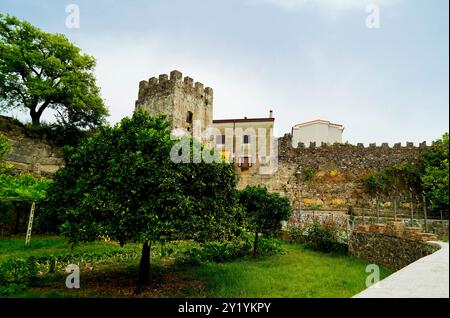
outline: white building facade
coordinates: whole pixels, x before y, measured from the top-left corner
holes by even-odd
[[[316,120],[307,122],[295,125],[292,129],[292,139],[293,147],[297,148],[298,143],[304,143],[307,147],[314,142],[318,145],[325,143],[327,144],[342,143],[342,135],[344,130],[344,126],[339,124],[332,123],[328,121],[324,120]]]

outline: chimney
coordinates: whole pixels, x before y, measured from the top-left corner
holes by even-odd
[[[269,114],[269,118],[273,118],[273,110],[270,110]]]

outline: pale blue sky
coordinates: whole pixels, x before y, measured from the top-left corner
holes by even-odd
[[[214,115],[217,119],[235,117],[265,117],[272,108],[276,119],[276,133],[281,136],[297,123],[320,118],[343,124],[346,128],[343,139],[353,143],[422,141],[435,139],[449,128],[449,42],[449,0],[259,0],[146,0],[121,1],[109,0],[92,1],[86,0],[72,1],[50,0],[31,1],[19,0],[0,0],[0,12],[10,14],[29,21],[47,31],[64,33],[87,53],[94,55],[98,62],[96,73],[103,97],[111,112],[110,122],[114,123],[133,112],[139,81],[176,69],[213,88],[215,93]],[[365,24],[367,3],[379,3],[381,11],[381,29],[368,29]],[[65,27],[66,4],[79,4],[81,21],[80,29],[69,29]]]

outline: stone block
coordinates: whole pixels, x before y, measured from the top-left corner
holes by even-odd
[[[385,232],[386,226],[385,224],[371,224],[369,230],[371,233],[382,234]]]
[[[422,232],[422,228],[418,227],[406,227],[404,230],[404,232],[403,237],[407,239],[416,240],[418,239],[418,234]]]
[[[416,239],[423,242],[432,241],[438,241],[438,237],[434,234],[430,233],[418,233],[416,237]]]
[[[176,70],[175,70],[171,72],[170,73],[170,80],[173,81],[181,81],[183,77],[182,73]]]
[[[370,225],[360,225],[356,226],[353,230],[354,232],[361,233],[366,233],[370,232]]]
[[[390,236],[399,237],[399,238],[403,237],[405,227],[406,227],[405,223],[402,221],[388,221],[386,225],[385,234]]]

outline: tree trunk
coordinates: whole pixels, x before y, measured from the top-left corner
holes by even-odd
[[[257,255],[257,250],[258,236],[258,232],[255,232],[254,246],[253,255],[255,259]]]
[[[37,112],[33,109],[30,110],[30,114],[32,121],[32,125],[35,126],[39,126],[40,124],[40,119],[41,113]]]
[[[38,103],[34,103],[33,106],[30,107],[30,115],[32,119],[32,125],[35,126],[39,126],[40,124],[40,118],[44,110],[50,105],[51,101],[52,100],[47,100],[39,107],[38,108]]]
[[[140,263],[138,280],[138,284],[141,285],[148,284],[150,279],[149,275],[150,263],[150,256],[151,246],[150,244],[147,240],[143,245],[142,253]]]

